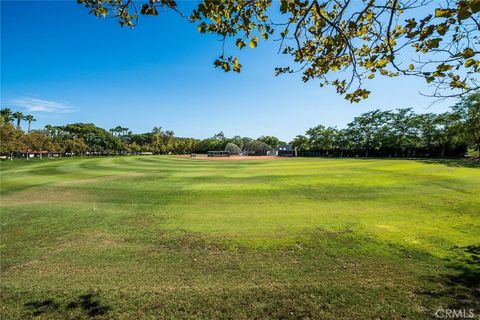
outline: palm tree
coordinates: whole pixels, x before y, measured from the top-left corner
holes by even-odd
[[[11,122],[13,119],[13,113],[11,109],[8,108],[4,108],[0,110],[0,116],[4,118],[6,122]]]
[[[13,118],[17,120],[17,128],[20,128],[21,121],[25,119],[25,117],[23,113],[18,111],[14,113],[13,114]]]
[[[26,115],[24,119],[28,122],[28,132],[30,132],[31,122],[33,122],[38,121],[33,117],[35,116],[30,115]]]

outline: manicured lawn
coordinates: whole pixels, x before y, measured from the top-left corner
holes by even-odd
[[[218,161],[155,156],[149,157],[121,157],[1,162],[1,319],[23,319],[35,316],[46,319],[87,318],[151,319],[155,318],[248,319],[257,318],[376,319],[430,319],[438,308],[473,308],[480,315],[480,260],[480,166],[466,161],[330,159],[297,158],[272,161]]]

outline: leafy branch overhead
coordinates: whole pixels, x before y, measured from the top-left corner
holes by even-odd
[[[395,77],[399,75],[421,77],[432,86],[431,96],[438,97],[462,96],[479,88],[480,54],[480,0],[386,0],[382,1],[368,0],[357,1],[349,0],[297,0],[274,2],[270,0],[248,0],[200,1],[190,13],[183,12],[174,0],[149,0],[139,5],[131,0],[77,0],[96,16],[117,18],[121,26],[134,27],[138,22],[139,15],[158,15],[161,8],[174,11],[190,22],[196,24],[199,32],[219,35],[224,44],[230,38],[240,50],[246,48],[256,48],[261,40],[278,40],[280,52],[292,57],[292,65],[276,67],[276,74],[301,72],[303,81],[318,80],[321,86],[329,85],[351,102],[357,102],[368,97],[370,92],[365,87],[364,82],[379,76]],[[221,54],[213,64],[225,71],[240,72],[242,67],[237,57],[226,54],[223,44]]]

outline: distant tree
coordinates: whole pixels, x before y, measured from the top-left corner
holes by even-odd
[[[406,108],[402,109],[397,109],[396,112],[387,112],[386,116],[389,123],[387,132],[393,137],[394,151],[394,157],[397,157],[399,150],[407,147],[408,141],[409,136],[413,135],[415,128],[414,121],[417,119],[414,113],[412,108]]]
[[[338,130],[334,138],[336,149],[339,151],[339,156],[342,157],[347,153],[354,149],[354,140],[352,137],[352,132],[346,129],[340,129],[342,130]]]
[[[82,138],[70,138],[72,139],[67,139],[62,142],[62,144],[64,147],[65,151],[70,153],[72,157],[75,154],[83,155],[88,149],[88,145],[86,144]]]
[[[299,150],[300,151],[308,151],[310,148],[310,142],[308,138],[306,136],[302,135],[298,135],[293,139],[292,143],[293,147]]]
[[[75,123],[73,124],[69,124],[65,126],[51,127],[49,136],[50,136],[57,140],[60,140],[72,138],[81,138],[88,146],[89,150],[97,152],[103,152],[107,153],[114,152],[118,152],[122,150],[124,145],[121,139],[115,136],[111,133],[90,123]]]
[[[235,136],[231,138],[231,143],[232,143],[236,145],[241,149],[243,148],[244,142],[244,141],[242,137],[238,135]]]
[[[13,153],[22,150],[24,147],[23,132],[19,129],[15,128],[11,122],[7,120],[6,122],[4,118],[0,118],[0,154],[9,155],[13,161]]]
[[[13,118],[17,120],[17,128],[21,129],[21,121],[25,119],[25,117],[23,113],[18,111],[14,113],[13,114]]]
[[[458,115],[446,112],[436,116],[434,122],[436,129],[437,133],[436,137],[438,141],[441,146],[441,158],[445,157],[447,149],[451,147],[455,144],[457,136],[460,131],[459,121],[460,119]]]
[[[465,133],[469,143],[471,143],[477,151],[480,158],[480,91],[472,94],[467,97],[465,97],[458,103],[452,107],[454,113],[458,114],[463,124],[463,129]]]
[[[44,157],[43,156],[42,154],[43,152],[44,151],[51,151],[51,145],[52,141],[49,137],[46,132],[40,131],[32,131],[25,136],[25,137],[27,152],[29,148],[30,149],[34,151],[38,151],[40,154],[40,158]]]
[[[9,122],[13,121],[13,113],[11,109],[8,108],[4,108],[0,110],[0,116],[6,121],[4,122]]]
[[[129,152],[137,153],[142,151],[142,147],[134,142],[135,143],[128,144],[126,147]]]
[[[322,125],[319,125],[306,131],[306,134],[308,137],[311,149],[318,151],[324,150],[328,156],[328,152],[335,149],[335,138],[337,133],[337,129],[332,127],[326,127]]]
[[[33,117],[35,116],[30,115],[26,115],[24,119],[28,122],[28,132],[30,132],[31,126],[31,122],[33,122],[38,121]]]
[[[368,157],[372,147],[374,147],[375,142],[378,142],[374,139],[377,137],[381,127],[385,125],[385,117],[388,114],[380,110],[375,110],[362,114],[361,116],[355,117],[353,122],[349,123],[348,126],[356,140],[360,143],[365,152],[365,156]]]
[[[222,131],[216,134],[212,137],[215,140],[222,141],[226,139],[226,138],[223,132]]]
[[[280,141],[277,137],[271,136],[262,136],[257,139],[257,140],[265,143],[274,149],[275,149],[280,145]]]

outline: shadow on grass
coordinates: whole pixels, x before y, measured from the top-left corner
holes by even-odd
[[[464,247],[455,247],[454,250],[459,252],[459,256],[447,266],[452,272],[448,274],[444,274],[434,280],[441,285],[441,289],[433,292],[432,291],[422,293],[435,298],[449,301],[448,308],[453,309],[473,309],[480,312],[480,246],[476,245],[471,245]]]
[[[77,297],[76,299],[70,302],[66,305],[65,310],[70,310],[79,309],[87,316],[92,318],[97,316],[104,315],[112,309],[109,306],[101,304],[98,293],[87,293]],[[38,316],[43,314],[47,312],[61,312],[63,308],[60,303],[56,302],[52,299],[49,299],[41,301],[34,301],[26,303],[25,306],[31,311],[33,316]]]
[[[427,164],[439,164],[452,167],[459,167],[476,168],[480,168],[480,161],[478,160],[466,159],[421,159],[416,161]]]
[[[51,299],[46,299],[48,300],[39,301],[35,301],[29,302],[25,304],[26,307],[31,310],[33,316],[38,316],[44,313],[49,311],[53,311],[59,309],[60,305]]]
[[[346,158],[330,158],[333,159],[347,159],[364,160],[368,161],[369,160],[380,160],[391,161],[404,160],[415,161],[426,164],[439,164],[452,167],[480,168],[480,158],[410,158],[406,157],[404,158],[400,157],[396,158],[390,157],[354,157]]]

